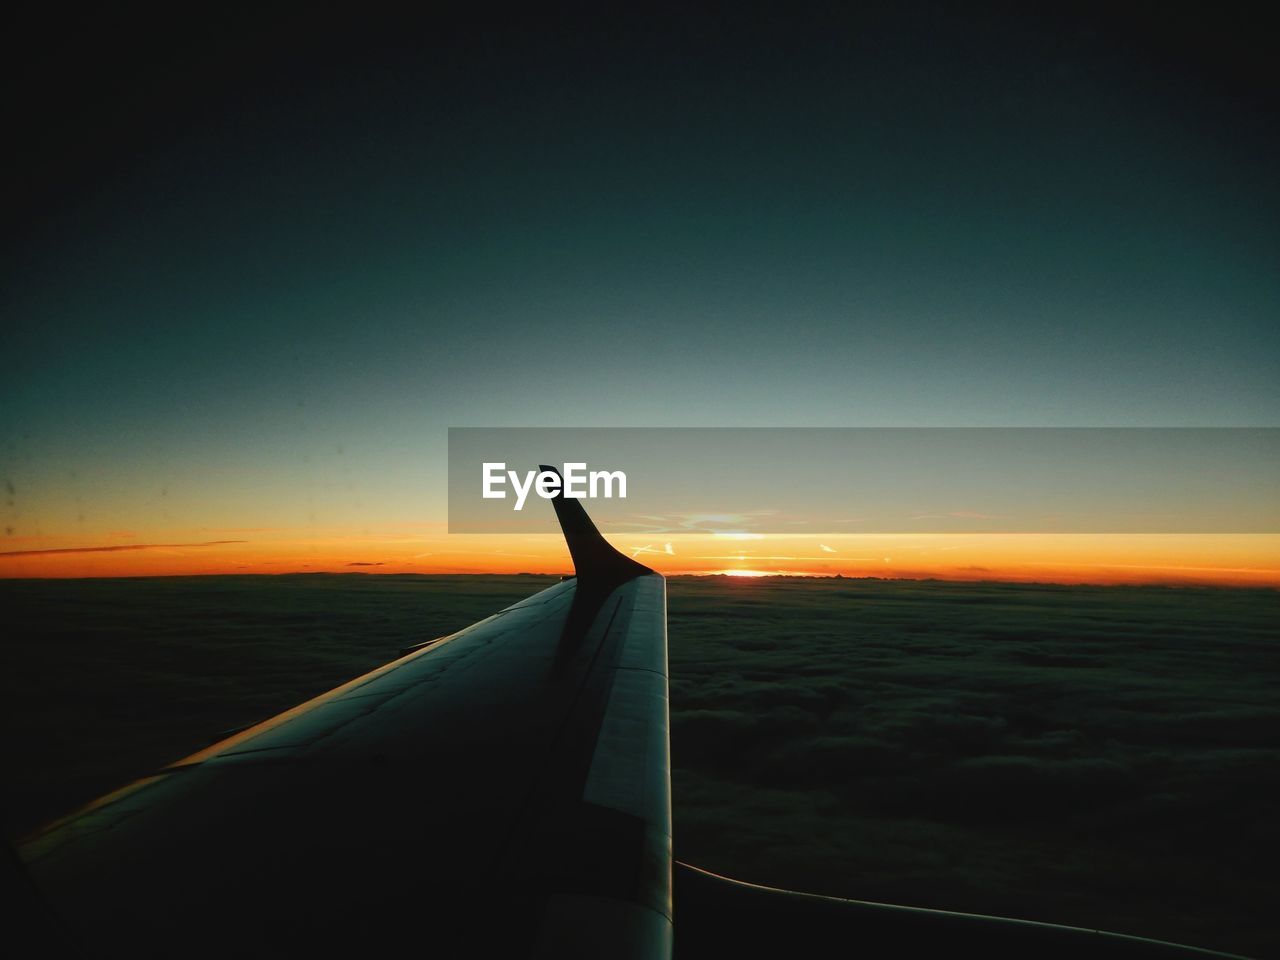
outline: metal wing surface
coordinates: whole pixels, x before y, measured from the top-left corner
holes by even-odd
[[[384,952],[414,943],[433,956],[668,957],[671,949],[671,869],[665,580],[609,548],[576,501],[554,501],[579,574],[472,625],[129,785],[45,830],[21,848],[31,875],[65,925],[72,943],[91,955],[294,956],[312,949]]]

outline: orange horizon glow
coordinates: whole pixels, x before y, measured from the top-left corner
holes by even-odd
[[[1199,585],[1280,587],[1280,534],[1019,534],[757,535],[748,540],[703,534],[674,534],[667,537],[610,536],[617,548],[667,575],[785,576],[1113,584]],[[145,537],[132,531],[113,531],[89,543],[64,537],[9,538],[10,551],[0,555],[0,578],[73,578],[290,573],[457,574],[567,574],[573,570],[564,542],[558,535],[448,535],[440,523],[380,531],[197,530]]]

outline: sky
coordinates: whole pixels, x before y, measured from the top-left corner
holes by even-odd
[[[101,15],[17,23],[28,54],[13,64],[9,97],[21,147],[8,183],[0,395],[1,577],[323,569],[508,572],[512,553],[537,570],[563,570],[568,557],[553,536],[523,550],[512,540],[447,535],[446,429],[461,426],[1276,426],[1280,416],[1280,198],[1274,176],[1276,86],[1247,6],[1227,6],[1208,21],[1177,6],[1086,7],[1060,14],[921,3],[791,11],[660,5],[614,20],[583,6],[504,20],[443,8],[412,21],[344,21],[337,15],[212,15],[196,25]],[[1221,538],[1165,544],[1033,544],[1038,571],[1096,554],[1095,564],[1140,556],[1149,567],[1261,570],[1280,583],[1280,545],[1258,536],[1226,548]],[[805,572],[815,543],[752,552],[752,568]],[[964,565],[1014,577],[1022,570],[989,540]],[[704,569],[663,559],[667,573]],[[870,556],[855,542],[830,547]]]

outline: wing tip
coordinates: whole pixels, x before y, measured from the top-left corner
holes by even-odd
[[[596,527],[578,498],[565,497],[561,488],[551,499],[560,526],[574,564],[576,577],[583,583],[620,582],[639,576],[653,574],[657,572],[621,553],[606,540]],[[539,464],[539,471],[552,473],[563,480],[561,471],[553,465]]]

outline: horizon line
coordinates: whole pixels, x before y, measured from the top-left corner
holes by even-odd
[[[661,574],[665,579],[784,580],[832,580],[975,585],[1080,587],[1110,589],[1120,588],[1263,590],[1280,593],[1280,585],[1230,582],[1180,581],[1157,580],[1133,582],[1072,581],[989,577],[979,579],[941,577],[860,575],[742,571],[715,571]],[[561,572],[520,571],[516,572],[444,572],[348,570],[342,571],[318,570],[278,571],[70,576],[0,576],[1,582],[92,580],[163,580],[232,577],[252,577],[275,578],[297,576],[320,577],[379,577],[388,576],[421,578],[466,577],[510,578],[515,577],[573,579],[577,575]]]

